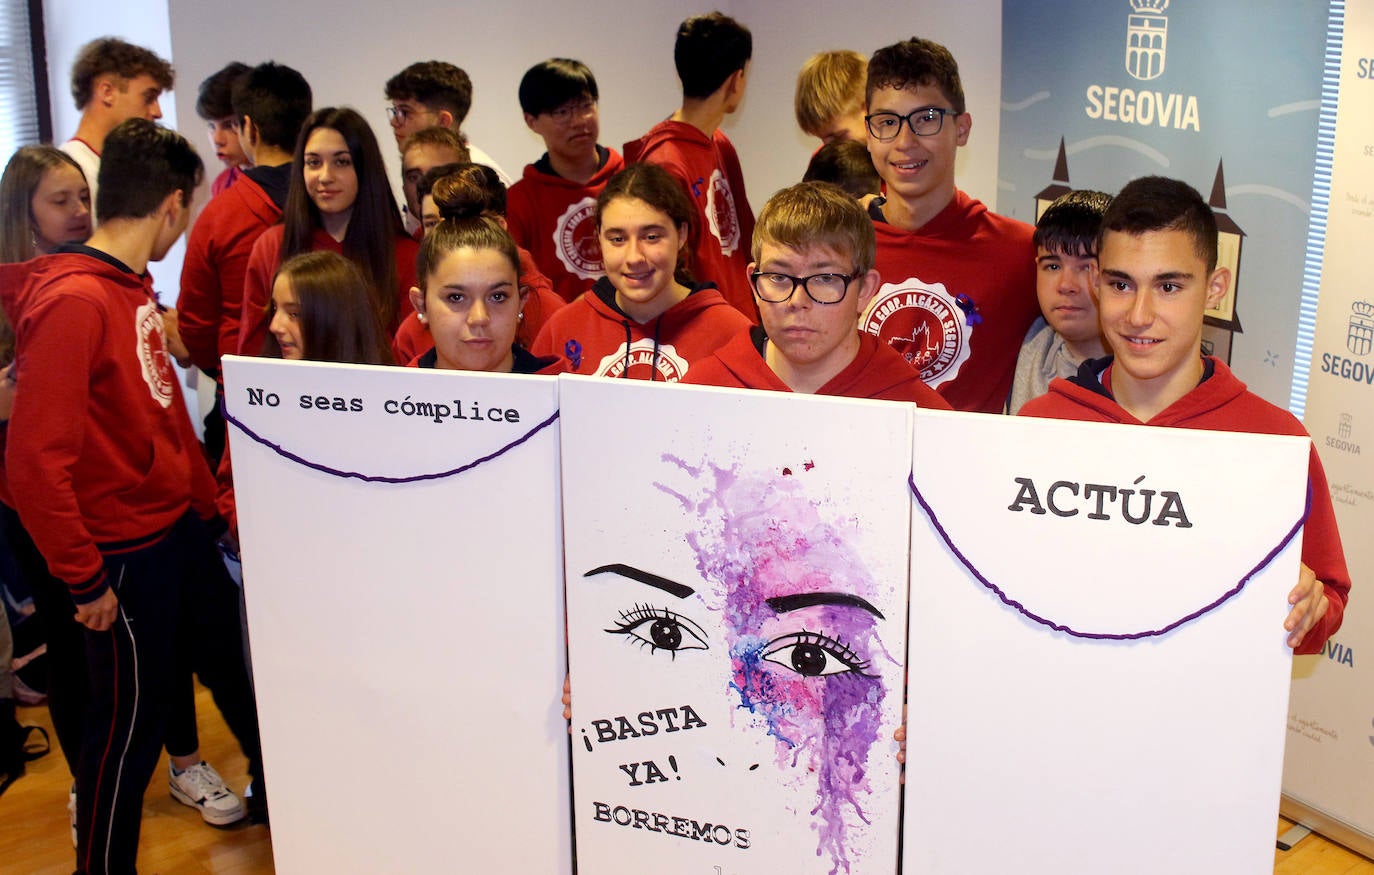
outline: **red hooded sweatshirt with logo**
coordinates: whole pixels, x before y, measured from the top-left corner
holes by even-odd
[[[657,125],[639,139],[624,144],[625,163],[649,162],[661,166],[677,179],[697,208],[697,227],[693,230],[691,272],[700,280],[714,283],[728,302],[753,322],[757,322],[757,312],[747,275],[755,220],[748,201],[738,155],[728,137],[718,128],[710,138],[692,124],[668,120]]]
[[[696,363],[707,358],[750,325],[749,320],[729,305],[712,284],[697,285],[686,298],[642,325],[621,311],[614,302],[615,288],[604,277],[578,299],[553,314],[529,351],[539,357],[558,355],[568,360],[570,373],[677,383]]]
[[[912,402],[923,408],[949,410],[950,406],[936,391],[927,387],[902,357],[867,333],[859,333],[860,345],[854,360],[817,391],[817,395]],[[767,364],[762,349],[767,339],[761,327],[755,326],[746,332],[742,332],[708,359],[699,363],[682,382],[689,384],[788,392],[792,391]]]
[[[565,301],[570,302],[589,289],[604,272],[595,217],[595,202],[609,179],[623,168],[624,162],[615,150],[599,148],[605,160],[587,184],[579,184],[540,168],[547,167],[547,152],[540,163],[525,166],[523,177],[508,190],[506,218],[510,233],[520,247],[530,252],[541,271],[551,279],[554,291]]]
[[[182,272],[178,309],[180,334],[195,365],[208,373],[218,373],[220,356],[237,353],[244,281],[254,244],[262,233],[280,221],[282,211],[265,190],[249,176],[244,176],[208,203],[198,218],[189,236]]]
[[[101,550],[131,549],[156,540],[192,506],[205,520],[215,517],[215,484],[193,431],[165,343],[161,316],[148,275],[138,276],[106,255],[86,247],[67,247],[58,254],[0,268],[0,295],[16,330],[17,391],[8,433],[7,473],[21,520],[46,560],[53,575],[67,583],[79,605],[99,598],[107,589]]]
[[[901,353],[956,410],[1000,413],[1009,394],[1020,346],[1030,326],[1040,314],[1035,285],[1033,226],[991,212],[981,202],[957,191],[953,201],[917,231],[905,231],[882,221],[881,207],[871,207],[877,239],[876,267],[883,282],[859,325]]]
[[[1075,378],[1052,380],[1048,393],[1024,404],[1019,415],[1071,420],[1308,437],[1306,430],[1292,414],[1252,394],[1220,359],[1207,358],[1211,372],[1199,385],[1150,420],[1143,423],[1119,405],[1110,394],[1112,358],[1086,361]],[[1295,652],[1299,654],[1320,653],[1326,640],[1340,628],[1351,584],[1326,476],[1314,445],[1310,451],[1308,478],[1311,491],[1311,510],[1304,529],[1301,559],[1323,584],[1329,607],[1323,619],[1315,625]]]

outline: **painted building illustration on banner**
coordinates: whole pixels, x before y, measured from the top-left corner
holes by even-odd
[[[1325,42],[1326,3],[1315,0],[1244,2],[1237,0],[1055,0],[1035,5],[1004,0],[1003,7],[1003,71],[997,212],[1033,222],[1052,185],[1116,193],[1129,180],[1151,174],[1185,180],[1213,203],[1223,227],[1223,264],[1229,247],[1246,240],[1242,296],[1231,298],[1225,310],[1210,313],[1203,339],[1259,395],[1282,406],[1289,402],[1294,364]],[[1058,45],[1073,45],[1072,53],[1045,50]]]
[[[1216,307],[1206,311],[1203,339],[1203,352],[1231,363],[1232,335],[1243,332],[1237,309],[1242,244],[1245,233],[1230,215],[1227,206],[1223,167],[1219,160],[1208,203],[1214,211],[1218,228],[1217,267],[1230,270],[1231,284],[1226,294]],[[1061,137],[1051,183],[1035,195],[1035,215],[1037,222],[1056,199],[1074,190],[1071,183],[1064,137]]]

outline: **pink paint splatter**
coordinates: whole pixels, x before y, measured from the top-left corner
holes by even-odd
[[[694,467],[672,456],[663,458],[695,479],[697,488],[691,496],[658,483],[658,488],[676,497],[696,520],[687,537],[702,577],[718,587],[732,673],[729,688],[752,726],[774,739],[776,763],[798,787],[814,775],[816,801],[810,812],[818,838],[817,855],[829,855],[833,873],[849,872],[862,843],[855,842],[855,831],[869,822],[863,808],[872,792],[867,776],[868,758],[880,734],[882,700],[887,691],[872,662],[889,658],[877,633],[881,618],[871,606],[879,589],[851,542],[858,520],[825,514],[824,503],[808,495],[808,480],[785,469],[756,474],[709,464]]]

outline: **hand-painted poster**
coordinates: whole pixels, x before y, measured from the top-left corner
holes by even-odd
[[[571,872],[567,737],[556,694],[565,673],[556,379],[225,358],[226,396],[255,679],[272,818],[274,861],[278,873],[485,872]]]
[[[1368,111],[1374,90],[1374,1],[1342,3],[1344,18],[1333,44],[1327,97],[1335,104],[1334,130],[1326,129],[1331,174],[1321,286],[1305,420],[1327,473],[1351,575],[1358,587],[1340,628],[1318,656],[1295,660],[1284,783],[1286,813],[1368,856],[1374,856],[1374,661],[1374,606],[1368,593],[1374,578],[1374,545],[1365,534],[1374,529],[1374,317],[1374,291],[1370,290],[1368,252],[1374,236],[1374,116]],[[1371,444],[1371,456],[1362,455],[1363,445]]]
[[[896,871],[899,788],[893,731],[900,724],[909,518],[909,405],[565,377],[562,384],[562,433],[576,833],[579,869],[596,873],[627,871],[631,860],[651,860],[655,873],[863,873]]]
[[[975,874],[1105,872],[1127,875],[1166,872],[1249,873],[1271,872],[1291,658],[1282,627],[1288,593],[1297,581],[1309,442],[1298,438],[1040,420],[979,418],[916,411],[913,480],[912,579],[904,863],[907,872]],[[948,447],[959,447],[960,465],[946,462]]]
[[[1182,178],[1209,199],[1218,214],[1220,261],[1232,269],[1233,287],[1221,306],[1207,314],[1204,348],[1228,361],[1253,390],[1280,407],[1289,403],[1294,361],[1316,146],[1328,4],[1323,0],[1055,0],[1033,3],[1004,0],[998,211],[1032,222],[1054,197],[1070,189],[1095,189],[1115,194],[1126,181],[1148,174]]]

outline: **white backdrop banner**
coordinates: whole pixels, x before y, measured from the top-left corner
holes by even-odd
[[[1369,586],[1374,579],[1374,546],[1368,535],[1374,528],[1374,456],[1362,456],[1362,444],[1369,442],[1374,455],[1374,296],[1369,287],[1368,251],[1374,236],[1374,118],[1368,110],[1374,91],[1374,1],[1346,2],[1326,240],[1305,423],[1315,441],[1329,481],[1353,586],[1343,625],[1320,655],[1296,660],[1283,788],[1286,796],[1304,808],[1293,815],[1367,854],[1374,854],[1374,663],[1374,612]]]
[[[1290,661],[1282,628],[1288,592],[1296,582],[1309,447],[1305,439],[916,411],[913,487],[921,503],[913,513],[904,871],[930,873],[1253,873],[1271,871]]]
[[[225,381],[257,697],[271,807],[274,861],[279,874],[480,871],[571,873],[567,740],[557,697],[564,670],[556,379],[225,358]]]
[[[909,516],[910,409],[907,405],[571,378],[561,386],[566,553],[578,858],[583,872],[608,873],[648,866],[660,874],[895,872],[897,857],[899,786],[892,731],[900,724]]]

